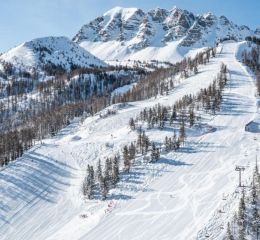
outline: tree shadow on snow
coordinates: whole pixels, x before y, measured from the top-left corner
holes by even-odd
[[[159,160],[154,164],[163,164],[161,163],[174,166],[191,166],[194,164],[188,164],[182,161],[177,160],[163,157],[161,157],[160,160]]]
[[[26,205],[31,206],[35,205],[39,201],[45,201],[51,203],[55,203],[58,192],[63,191],[69,186],[69,182],[72,175],[70,167],[47,156],[41,154],[34,151],[31,151],[27,153],[13,164],[11,163],[4,171],[0,171],[0,182],[1,186],[0,191],[0,198],[2,199],[0,205],[0,221],[9,222],[15,217],[19,217],[19,216]],[[18,207],[18,210],[11,209],[12,203],[14,207]]]

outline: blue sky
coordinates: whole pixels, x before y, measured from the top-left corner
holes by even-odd
[[[84,24],[96,17],[103,14],[106,11],[115,6],[132,7],[136,7],[148,10],[157,7],[170,9],[174,6],[189,10],[196,13],[212,12],[219,16],[224,15],[239,25],[245,24],[253,28],[260,25],[260,0],[10,0],[6,1],[2,0],[0,6],[1,10],[0,19],[0,52],[5,51],[25,41],[38,37],[54,35],[55,36],[65,36],[72,37],[80,28]]]

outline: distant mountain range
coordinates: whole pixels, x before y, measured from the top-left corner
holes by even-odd
[[[64,37],[48,37],[32,40],[12,49],[0,57],[0,62],[6,62],[11,63],[18,68],[24,69],[41,68],[47,65],[60,67],[68,71],[77,67],[103,67],[107,65],[104,61],[126,60],[130,59],[135,60],[155,60],[175,62],[186,56],[192,51],[199,51],[201,48],[210,47],[222,39],[232,39],[240,41],[244,39],[248,36],[260,36],[260,28],[253,30],[246,26],[239,26],[229,20],[224,16],[218,17],[210,13],[200,15],[196,15],[191,12],[175,7],[171,10],[157,8],[153,10],[146,12],[136,8],[127,8],[115,7],[82,27],[72,40]]]

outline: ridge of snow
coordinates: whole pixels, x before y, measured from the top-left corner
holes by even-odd
[[[42,68],[46,64],[52,64],[56,66],[61,66],[67,71],[71,70],[73,64],[74,65],[85,67],[89,67],[93,65],[100,67],[107,66],[104,62],[97,58],[74,42],[73,42],[66,37],[44,37],[42,38],[38,38],[24,43],[12,49],[5,53],[0,56],[0,60],[11,63],[17,68],[24,70],[30,70],[33,68]]]
[[[115,7],[111,9],[105,13],[104,14],[103,16],[108,16],[112,19],[120,14],[123,16],[121,16],[124,21],[126,21],[134,15],[139,9],[137,8],[125,8],[117,6],[118,7]]]

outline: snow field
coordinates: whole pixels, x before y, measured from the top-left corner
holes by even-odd
[[[243,164],[254,161],[254,157],[250,154],[255,148],[255,142],[251,133],[244,132],[244,127],[246,123],[255,117],[256,110],[255,87],[252,78],[235,57],[240,44],[231,42],[224,44],[216,58],[210,60],[210,63],[199,68],[199,73],[181,82],[169,95],[143,101],[130,103],[124,107],[118,106],[117,114],[102,119],[98,115],[86,119],[82,124],[73,123],[66,128],[57,136],[51,139],[44,140],[43,144],[35,147],[29,151],[19,160],[12,163],[0,172],[0,197],[1,201],[0,214],[0,239],[69,239],[178,239],[196,239],[198,231],[204,228],[208,221],[219,208],[223,194],[230,194],[235,190],[237,174],[234,170],[235,164]],[[129,119],[138,115],[143,108],[153,106],[157,103],[171,105],[186,94],[195,94],[202,88],[207,87],[218,73],[222,62],[227,64],[230,74],[230,82],[225,91],[223,104],[220,114],[208,121],[209,125],[216,127],[217,131],[203,135],[195,134],[189,138],[186,146],[179,152],[162,155],[160,161],[155,164],[140,165],[136,164],[129,176],[124,176],[117,189],[111,190],[109,199],[103,202],[98,200],[84,201],[81,191],[81,185],[85,176],[87,164],[96,165],[99,158],[103,161],[105,157],[109,157],[120,151],[123,145],[136,140],[136,133],[131,131],[128,126]],[[152,139],[158,142],[163,142],[166,132],[155,130],[146,132]],[[210,239],[218,239],[216,234],[219,229],[215,227]],[[245,152],[249,153],[247,159],[243,157]],[[199,239],[204,239],[203,233]]]

